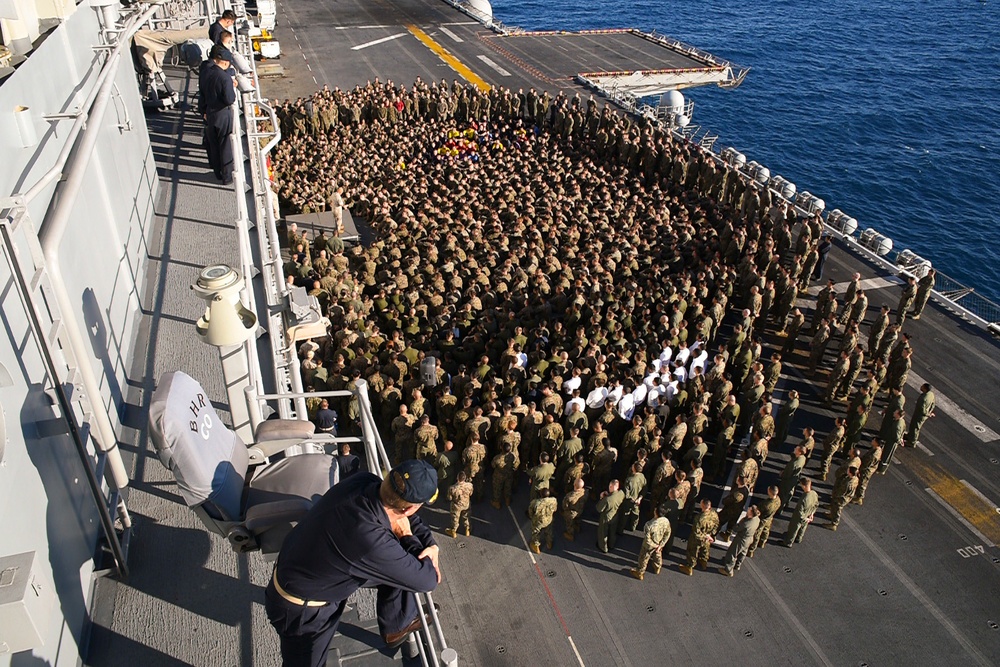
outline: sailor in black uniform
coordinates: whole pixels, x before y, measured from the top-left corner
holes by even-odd
[[[319,667],[326,664],[326,655],[349,596],[362,586],[377,588],[376,614],[383,641],[392,649],[402,644],[410,633],[422,626],[414,593],[432,591],[439,582],[438,548],[429,529],[415,513],[426,503],[433,502],[437,494],[437,471],[425,461],[407,460],[392,470],[383,481],[371,473],[360,472],[332,487],[289,534],[281,548],[273,574],[265,592],[265,607],[269,620],[279,633],[284,667],[300,666]]]
[[[233,152],[231,142],[231,135],[233,128],[233,118],[231,106],[236,101],[236,95],[233,78],[227,71],[231,66],[231,56],[229,51],[220,45],[212,47],[209,60],[203,64],[199,77],[199,102],[198,109],[206,124],[205,133],[205,142],[210,166],[217,177],[225,184],[232,184],[233,160]]]
[[[216,21],[209,26],[209,38],[213,44],[221,44],[223,31],[231,31],[235,23],[236,15],[232,10],[226,10]]]

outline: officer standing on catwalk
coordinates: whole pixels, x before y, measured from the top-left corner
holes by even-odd
[[[204,64],[199,75],[199,102],[198,109],[205,122],[205,131],[204,140],[208,155],[209,163],[216,177],[225,184],[232,184],[233,154],[231,139],[233,120],[231,106],[236,100],[234,80],[227,71],[231,66],[231,54],[224,46],[216,45],[211,49],[209,61]]]

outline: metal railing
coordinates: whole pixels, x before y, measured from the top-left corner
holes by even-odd
[[[733,88],[739,86],[745,78],[751,68],[747,66],[742,66],[720,58],[699,48],[662,34],[655,29],[648,33],[636,30],[632,32],[647,39],[658,43],[677,52],[697,60],[702,61],[717,67],[722,67],[729,70],[731,79],[724,83],[719,83],[721,87]]]
[[[994,334],[1000,334],[1000,305],[977,292],[972,288],[945,274],[935,267],[935,280],[931,295],[932,299],[954,314]],[[847,234],[828,223],[831,208],[825,207],[826,218],[822,220],[827,233],[843,242],[848,248],[868,261],[891,273],[902,276],[920,278],[927,265],[921,265],[919,271],[906,260],[908,254],[913,255],[908,249],[898,250],[893,249],[883,254],[874,251],[861,242],[860,237],[863,232],[860,227]],[[794,197],[790,199],[783,196],[780,191],[771,186],[775,179],[770,179],[766,184],[757,182],[769,189],[774,197],[789,202],[801,219],[813,216],[813,212],[803,207]],[[746,168],[748,164],[737,168],[739,175],[749,181],[754,181],[753,175]],[[721,164],[727,164],[725,158],[703,146],[706,153]],[[687,139],[683,134],[673,131],[678,138]]]
[[[296,393],[258,394],[253,397],[255,401],[284,401],[290,398],[352,398],[358,401],[359,421],[362,433],[361,437],[347,436],[331,437],[324,442],[342,443],[362,443],[365,454],[364,459],[372,473],[383,479],[392,466],[376,424],[372,410],[366,380],[358,379],[352,389]],[[434,602],[432,593],[419,593],[416,598],[421,620],[420,641],[415,644],[423,667],[458,667],[458,656],[455,650],[448,647]],[[433,620],[429,625],[426,620],[428,616]]]
[[[294,345],[286,342],[283,314],[287,293],[275,215],[276,201],[269,174],[269,153],[282,138],[276,112],[260,94],[260,85],[249,37],[236,31],[237,50],[246,58],[251,70],[252,90],[242,93],[234,110],[234,190],[237,201],[240,260],[245,282],[245,297],[250,305],[255,304],[253,282],[255,277],[261,278],[268,311],[268,331],[276,390],[272,395],[262,393],[259,359],[252,340],[245,346],[251,360],[254,390],[246,390],[249,414],[254,428],[267,415],[267,401],[276,401],[281,418],[308,419],[306,397],[354,397],[358,401],[363,443],[372,472],[382,477],[391,466],[372,413],[367,384],[360,379],[353,390],[305,393],[303,389],[299,360]],[[421,640],[416,646],[423,667],[457,667],[458,653],[448,647],[431,593],[417,595],[421,624]],[[244,155],[249,160],[251,197],[255,216],[259,257],[259,271],[253,260],[249,228],[253,223],[247,203],[247,190],[243,167]],[[237,0],[231,4],[239,22],[249,21],[244,2]],[[238,107],[242,107],[247,151],[245,154]],[[357,442],[356,438],[335,438],[336,442]],[[429,626],[425,619],[429,616],[433,620]]]
[[[1000,305],[956,279],[945,274],[935,267],[935,282],[932,292],[932,299],[957,315],[995,334],[1000,335]],[[728,164],[720,152],[713,151],[719,137],[698,126],[683,128],[672,127],[653,107],[643,104],[632,94],[623,90],[603,87],[583,76],[577,76],[579,82],[591,87],[628,113],[650,120],[679,140],[697,146],[720,164]],[[824,218],[824,226],[827,232],[844,242],[851,250],[884,269],[898,275],[920,277],[907,262],[899,260],[908,250],[891,250],[883,256],[874,252],[860,242],[860,228],[847,234],[832,226]],[[757,182],[769,188],[773,196],[789,202],[801,218],[813,215],[796,201],[795,197],[785,199],[780,191],[774,188],[770,179],[766,184]],[[737,167],[738,174],[749,182],[754,180],[754,175],[746,169],[750,163]]]
[[[482,12],[474,7],[470,3],[460,0],[442,0],[459,11],[474,19],[485,27],[490,29],[499,34],[504,35],[512,35],[521,34],[525,32],[522,28],[514,26],[508,26],[491,15]]]
[[[303,390],[299,361],[294,345],[285,341],[283,313],[286,307],[287,296],[275,218],[273,196],[268,175],[268,154],[281,138],[279,125],[274,111],[260,93],[260,85],[249,35],[237,30],[235,36],[237,50],[249,64],[252,89],[238,95],[238,106],[242,107],[247,143],[245,157],[240,118],[235,116],[233,140],[235,169],[234,188],[239,214],[237,224],[247,303],[255,304],[253,282],[259,275],[262,282],[267,315],[265,328],[269,338],[272,368],[276,390],[285,394],[301,394]],[[259,264],[254,262],[249,231],[251,223],[243,165],[246,158],[250,165],[250,192],[256,224]],[[286,419],[305,418],[306,408],[304,398],[298,397],[277,402],[279,416]],[[252,339],[246,345],[252,359],[253,385],[262,388],[262,378],[255,343]],[[231,3],[239,24],[249,21],[245,4],[240,0]],[[258,405],[249,407],[251,413],[267,409]]]
[[[416,595],[421,621],[421,637],[427,650],[421,649],[421,659],[424,667],[431,665],[438,667],[443,664],[447,667],[456,667],[458,663],[457,653],[448,647],[431,592]],[[375,422],[368,393],[367,383],[359,378],[355,386],[354,394],[358,401],[363,437],[370,462],[376,462],[374,473],[381,477],[392,467]],[[429,614],[432,620],[431,627],[427,625],[426,618]]]

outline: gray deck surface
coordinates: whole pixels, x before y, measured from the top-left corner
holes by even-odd
[[[148,357],[135,360],[130,376],[130,441],[134,468],[129,503],[135,526],[129,557],[131,576],[118,586],[109,580],[100,583],[88,665],[278,665],[277,643],[263,612],[263,590],[271,571],[260,557],[237,556],[223,541],[207,533],[196,516],[185,507],[170,473],[162,466],[146,437],[146,412],[156,381],[163,372],[181,369],[199,380],[220,412],[228,417],[227,400],[217,351],[197,339],[193,325],[206,306],[189,288],[205,265],[220,263],[239,266],[235,223],[237,212],[233,187],[223,187],[210,171],[201,141],[202,123],[196,112],[197,75],[188,75],[185,70],[171,70],[171,79],[187,106],[147,116],[161,182],[143,301],[142,348],[148,348]],[[113,615],[107,609],[113,598]]]
[[[592,515],[574,543],[557,533],[555,549],[532,560],[519,531],[527,530],[523,482],[510,511],[475,505],[472,537],[441,538],[444,580],[435,595],[449,643],[469,665],[706,665],[731,663],[785,665],[1000,664],[1000,551],[993,544],[1000,541],[1000,425],[996,404],[1000,391],[1000,349],[994,339],[931,303],[920,321],[906,323],[916,352],[906,400],[912,409],[920,376],[933,384],[938,397],[937,416],[924,426],[921,449],[899,450],[888,475],[873,478],[864,507],[848,506],[838,533],[823,530],[819,518],[801,544],[790,550],[771,543],[730,580],[710,570],[688,578],[675,571],[685,541],[678,539],[662,573],[640,582],[625,575],[640,546],[638,534],[626,535],[611,555],[597,553]],[[150,355],[132,369],[135,478],[130,504],[137,520],[130,561],[134,573],[123,585],[102,587],[102,595],[116,602],[96,617],[89,665],[277,665],[277,638],[265,621],[261,602],[269,568],[259,556],[237,557],[221,539],[208,535],[182,504],[167,473],[152,454],[141,427],[153,380],[163,371],[181,368],[201,379],[219,405],[225,402],[215,352],[193,340],[190,328],[202,305],[187,289],[203,264],[236,260],[231,194],[207,179],[197,120],[190,111],[170,111],[150,120],[163,186],[157,221],[161,232],[145,294]],[[414,22],[486,81],[514,87],[546,83],[510,60],[501,61],[511,76],[503,77],[477,57],[500,58],[479,38],[484,30],[445,4],[429,0],[390,2],[288,0],[280,5],[278,26],[287,78],[265,81],[264,95],[279,97],[307,94],[321,84],[352,86],[378,76],[409,84],[415,76],[454,79],[455,73],[402,26]],[[806,338],[788,362],[777,395],[796,387],[804,397],[791,432],[811,424],[824,436],[834,415],[820,401],[817,387],[800,376]],[[870,279],[884,274],[839,245],[831,253],[826,275],[843,282],[856,270]],[[883,302],[895,306],[900,290],[888,279],[869,289],[870,317]],[[347,619],[334,647],[354,652],[368,635]],[[788,457],[788,446],[769,457],[758,490],[774,479]],[[448,519],[444,507],[431,507],[422,514],[437,529]],[[377,653],[342,663],[348,665],[388,664],[392,658]],[[407,35],[358,51],[350,48],[401,32]],[[775,520],[773,535],[784,532],[787,516]],[[830,484],[818,484],[825,510]],[[943,503],[926,490],[932,486],[950,500]],[[464,40],[455,43],[442,27]],[[724,552],[715,548],[713,566]],[[966,484],[990,500],[987,505]],[[825,370],[814,381],[825,385]]]

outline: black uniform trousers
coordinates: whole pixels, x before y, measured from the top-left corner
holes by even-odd
[[[223,70],[212,60],[203,62],[199,75],[199,94],[198,111],[205,119],[204,144],[207,150],[210,166],[216,177],[227,183],[231,182],[234,162],[230,135],[233,129],[233,112],[231,105],[236,101],[236,97],[231,70]]]
[[[326,663],[327,654],[347,601],[333,602],[321,607],[310,607],[293,604],[285,599],[275,590],[273,578],[265,589],[265,608],[268,618],[279,634],[283,667],[323,667]],[[384,635],[398,632],[407,626],[419,614],[415,594],[387,585],[378,585],[377,590],[376,614],[380,632]]]
[[[231,139],[233,127],[233,113],[231,108],[226,107],[218,111],[207,113],[205,132],[205,142],[208,155],[209,164],[216,177],[226,182],[231,182],[232,178],[234,160]]]

